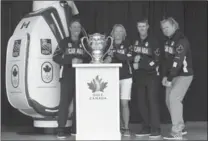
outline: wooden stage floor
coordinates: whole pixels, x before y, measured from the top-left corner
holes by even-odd
[[[34,134],[29,133],[21,134],[20,133],[24,128],[24,131],[27,130],[27,127],[15,127],[17,128],[11,127],[2,127],[1,130],[1,140],[22,140],[20,141],[27,140],[58,140],[56,137],[56,135],[44,134]],[[207,140],[207,122],[187,122],[186,125],[186,129],[188,132],[188,134],[184,136],[184,139],[182,140]],[[169,124],[162,124],[161,126],[162,134],[163,136],[167,135],[169,130],[170,130],[171,125]],[[149,138],[147,137],[142,137],[144,138],[132,136],[130,137],[122,137],[122,140],[149,140]],[[140,125],[138,124],[132,124],[131,123],[130,128],[132,131],[132,132],[136,132],[140,129]],[[64,140],[75,140],[75,136],[72,136],[66,139]],[[159,139],[157,140],[163,140],[161,139],[163,138]],[[29,129],[28,130],[29,132]]]

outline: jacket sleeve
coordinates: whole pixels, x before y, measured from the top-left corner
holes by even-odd
[[[186,59],[186,53],[189,47],[189,44],[187,40],[183,39],[179,40],[179,41],[176,46],[175,56],[174,56],[173,60],[172,69],[171,67],[168,77],[167,75],[167,80],[169,81],[173,81],[171,80],[177,75],[181,68],[183,64],[184,59]]]
[[[160,50],[158,42],[155,42],[154,45],[154,47],[152,51],[152,56],[149,60],[148,65],[152,68],[154,68],[158,66],[159,65],[160,55]]]
[[[92,60],[90,55],[86,52],[84,50],[84,53],[82,57],[83,63],[88,63]]]
[[[78,45],[82,47],[77,47],[77,51],[74,55],[74,57],[81,59],[84,63],[87,63],[91,61],[91,58],[89,54],[85,51],[83,46],[80,44]]]
[[[112,63],[113,62],[115,49],[111,48],[113,49],[108,50],[108,53],[104,56],[103,61],[104,59],[104,62],[108,63]]]
[[[164,50],[162,51],[161,52],[161,66],[160,64],[161,68],[162,77],[167,77],[167,70],[166,63],[167,65],[166,60],[167,62],[166,58],[166,54]]]
[[[134,61],[135,56],[139,54],[137,53],[136,53],[134,48],[135,48],[134,44],[132,47],[132,51],[133,61]]]

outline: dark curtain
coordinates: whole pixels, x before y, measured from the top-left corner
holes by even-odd
[[[163,17],[172,16],[179,22],[180,28],[188,38],[191,44],[192,55],[195,75],[192,83],[183,102],[184,104],[184,116],[186,121],[207,121],[207,2],[187,1],[75,1],[79,11],[79,17],[86,31],[90,34],[96,32],[109,34],[113,25],[118,23],[124,25],[127,31],[127,35],[130,40],[134,38],[137,33],[136,30],[136,21],[142,17],[146,17],[149,19],[150,29],[150,34],[158,38],[162,46],[163,36],[160,27],[160,22]],[[7,43],[15,28],[18,23],[24,15],[31,11],[32,7],[32,2],[20,1],[17,2],[13,1],[2,1],[2,7],[1,12],[2,16],[1,45],[1,60],[2,76],[1,80],[2,106],[2,123],[9,125],[18,124],[18,125],[29,124],[32,122],[31,118],[25,116],[20,113],[9,104],[6,96],[5,81],[5,59]],[[160,94],[161,121],[166,122],[170,120],[170,117],[165,104],[165,98],[164,89],[161,85]],[[136,107],[136,102],[133,97],[131,104],[131,122],[140,122],[140,116]],[[131,95],[134,97],[134,90]]]

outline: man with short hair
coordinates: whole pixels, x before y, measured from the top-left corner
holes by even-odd
[[[70,32],[70,37],[66,37],[61,40],[58,44],[53,56],[53,61],[62,66],[63,69],[61,69],[62,75],[60,80],[61,88],[60,101],[59,105],[58,118],[57,123],[58,121],[58,133],[57,135],[58,139],[63,139],[67,137],[67,134],[64,133],[64,129],[67,121],[69,110],[69,106],[73,99],[75,103],[75,77],[76,75],[75,68],[72,67],[73,64],[82,63],[85,61],[88,56],[87,55],[84,50],[82,45],[81,44],[80,37],[82,26],[79,20],[75,19],[73,20],[72,20],[69,26]],[[76,113],[76,108],[74,108],[74,112],[72,118],[72,130],[76,130],[76,117],[75,111]],[[71,132],[77,132],[75,131],[71,131],[70,130],[69,135],[71,135]]]
[[[155,37],[148,35],[149,24],[147,19],[142,19],[137,22],[138,35],[133,45],[133,51],[134,61],[133,66],[135,71],[134,71],[133,75],[135,80],[137,97],[138,101],[138,106],[141,116],[143,122],[142,124],[142,128],[137,134],[136,132],[136,136],[148,136],[152,139],[161,137],[160,125],[159,98],[158,94],[159,82],[159,74],[158,70],[159,62],[160,51],[158,42]]]

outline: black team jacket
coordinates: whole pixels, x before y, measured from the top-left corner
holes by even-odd
[[[72,68],[72,62],[73,58],[78,58],[82,60],[84,61],[85,63],[89,56],[86,54],[81,44],[80,40],[76,41],[75,42],[70,39],[70,37],[67,37],[65,38],[59,42],[57,47],[54,53],[53,57],[53,61],[63,66],[63,72],[60,77],[63,78],[61,77],[67,76],[71,74],[72,75],[76,75],[74,74],[75,70],[76,69]],[[60,71],[62,72],[62,70]]]
[[[145,72],[145,74],[151,74],[155,73],[155,74],[159,75],[159,70],[160,50],[159,45],[157,40],[151,36],[147,36],[144,40],[141,39],[139,35],[138,35],[136,40],[133,41],[133,56],[140,55],[141,58],[139,62],[139,66],[138,70],[135,70],[135,73],[140,72]]]
[[[172,81],[173,78],[177,76],[188,76],[193,75],[192,61],[192,57],[191,53],[190,46],[188,39],[184,36],[185,35],[178,30],[177,30],[172,37],[166,39],[164,46],[164,55],[162,67],[163,69],[163,77],[167,77],[168,82],[169,81]]]

